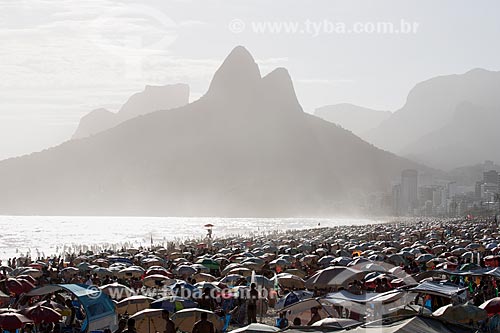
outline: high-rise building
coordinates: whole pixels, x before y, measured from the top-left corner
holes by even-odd
[[[454,198],[457,194],[458,190],[457,189],[457,183],[455,182],[449,182],[447,185],[447,190],[448,198],[450,199]]]
[[[413,215],[415,209],[418,208],[418,171],[411,169],[407,169],[402,171],[401,192],[401,211],[403,215]]]
[[[398,184],[393,186],[392,193],[392,211],[394,216],[400,216],[401,214],[401,186],[402,185]]]
[[[499,180],[499,175],[497,171],[493,170],[488,170],[490,171],[485,171],[483,174],[483,182],[489,184],[498,184]]]

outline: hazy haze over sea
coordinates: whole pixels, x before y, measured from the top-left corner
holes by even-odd
[[[214,224],[213,233],[214,238],[229,235],[247,235],[255,232],[259,233],[295,229],[304,229],[318,227],[318,223],[323,227],[343,225],[356,225],[382,222],[382,219],[376,220],[360,218],[226,218],[200,217],[195,218],[173,217],[69,217],[27,216],[0,216],[0,227],[3,231],[0,237],[0,259],[5,260],[9,258],[24,256],[29,252],[33,260],[39,255],[61,254],[63,250],[69,252],[80,249],[80,245],[91,246],[103,246],[107,244],[123,244],[127,243],[133,246],[149,245],[152,237],[155,245],[163,242],[206,237],[206,231],[202,226],[209,223]]]

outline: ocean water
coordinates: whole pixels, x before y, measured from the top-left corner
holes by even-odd
[[[33,258],[44,256],[90,249],[97,250],[104,247],[110,247],[124,245],[137,247],[141,245],[149,245],[152,239],[155,244],[162,244],[168,241],[180,241],[188,239],[200,239],[206,236],[207,232],[203,226],[208,223],[213,224],[213,238],[221,237],[229,235],[245,235],[287,230],[315,228],[318,224],[322,227],[345,225],[358,225],[382,222],[382,220],[337,218],[220,218],[144,217],[65,217],[57,216],[53,217],[41,216],[0,216],[0,259],[5,260],[9,258],[29,255]]]

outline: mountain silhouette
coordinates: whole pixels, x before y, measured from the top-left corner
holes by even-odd
[[[87,137],[111,128],[129,119],[155,111],[162,110],[166,110],[186,105],[189,101],[189,86],[185,84],[173,84],[175,85],[155,86],[146,86],[144,91],[132,95],[116,114],[103,108],[94,110],[82,118],[77,129],[72,138],[77,139]]]
[[[470,130],[465,122],[457,123],[456,112],[458,107],[466,102],[481,108],[494,109],[500,109],[500,72],[490,71],[482,69],[474,69],[463,74],[442,76],[433,78],[418,84],[411,90],[404,106],[376,128],[364,134],[363,138],[381,148],[406,156],[421,156],[423,161],[437,167],[456,162],[465,165],[479,163],[484,159],[472,160],[484,155],[484,144],[488,138],[465,142],[482,153],[470,157],[469,161],[463,160],[454,160],[443,164],[440,160],[447,157],[439,158],[440,151],[425,153],[436,145],[442,146],[453,138],[447,137],[442,143],[437,132],[446,127],[452,131],[446,134],[455,137],[465,137]],[[436,140],[431,144],[429,139],[421,139],[429,135]],[[449,147],[455,153],[459,152],[459,146]],[[475,133],[481,137],[483,133]],[[438,161],[433,158],[438,156]],[[448,154],[444,156],[452,156]]]
[[[381,124],[385,120],[391,116],[391,111],[383,111],[375,110],[347,103],[340,103],[342,104],[328,105],[316,109],[314,114],[319,117],[330,122],[337,124],[359,136],[363,135],[367,131],[375,128]]]
[[[256,62],[246,49],[240,46],[232,51],[215,74],[206,94],[196,101],[182,107],[165,111],[157,111],[133,118],[110,129],[80,140],[72,140],[45,151],[0,162],[0,214],[54,214],[208,216],[307,216],[345,213],[359,206],[365,195],[390,189],[391,181],[400,179],[401,169],[422,167],[410,161],[379,149],[336,125],[304,112],[297,99],[291,78],[286,69],[278,68],[262,78]]]
[[[403,152],[408,156],[416,160],[425,162],[435,167],[448,170],[458,167],[467,166],[477,162],[487,160],[500,161],[500,151],[496,150],[496,145],[500,140],[500,132],[497,125],[500,124],[500,105],[495,108],[488,108],[479,106],[468,102],[464,102],[457,107],[453,116],[446,125],[420,138],[412,144],[404,148]]]

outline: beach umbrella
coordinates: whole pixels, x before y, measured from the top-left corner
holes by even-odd
[[[274,284],[271,280],[266,277],[262,275],[255,275],[255,282],[257,286],[260,286],[264,288],[273,288]],[[253,276],[247,276],[246,279],[248,283],[251,283],[252,277]]]
[[[464,252],[461,256],[462,259],[471,259],[474,255],[474,253],[469,251],[468,252]]]
[[[332,264],[336,266],[347,266],[352,260],[353,259],[348,257],[342,256],[334,259],[329,263]]]
[[[135,327],[138,333],[148,333],[163,332],[165,328],[165,321],[162,316],[163,309],[144,309],[134,314],[130,318],[135,320]]]
[[[324,318],[312,324],[311,326],[315,327],[319,326],[323,327],[327,327],[341,329],[350,328],[361,325],[362,323],[358,321],[352,319],[344,318]]]
[[[93,264],[96,265],[100,266],[101,267],[109,267],[109,261],[106,259],[102,258],[98,258],[98,259],[92,261]]]
[[[454,256],[460,256],[466,252],[468,251],[464,248],[456,248],[452,250],[451,253]]]
[[[24,327],[24,325],[28,323],[32,323],[33,321],[22,314],[17,312],[11,311],[8,311],[0,313],[0,328],[4,329],[5,330],[14,331],[23,327]]]
[[[351,267],[355,266],[358,267],[362,267],[362,264],[372,263],[371,262],[369,259],[362,257],[358,257],[360,256],[353,258],[352,261],[346,266]]]
[[[241,266],[248,269],[258,271],[260,271],[263,267],[265,263],[260,264],[260,263],[254,261],[250,261],[244,260],[246,261],[241,262]]]
[[[153,275],[163,275],[167,277],[172,278],[175,276],[165,268],[161,266],[152,266],[150,267],[149,267],[145,274],[146,276]]]
[[[43,322],[46,323],[51,323],[58,322],[61,318],[61,314],[53,309],[45,306],[39,305],[35,305],[37,306],[30,307],[23,310],[22,313],[28,318],[32,320],[35,324],[39,324]]]
[[[178,281],[178,282],[174,284],[170,287],[175,294],[179,296],[186,297],[190,297],[194,295],[201,294],[199,289],[193,285],[190,284],[184,281]]]
[[[397,265],[406,264],[406,260],[402,255],[398,254],[392,254],[387,257],[387,261],[392,264]]]
[[[19,275],[15,278],[18,280],[25,280],[35,285],[37,284],[37,280],[32,276],[30,275],[26,275],[22,274],[24,275]]]
[[[496,248],[497,246],[498,248],[498,243],[496,242],[491,242],[493,243],[488,243],[485,247],[486,250],[492,250]]]
[[[215,284],[211,282],[200,282],[193,285],[197,288],[202,291],[206,289],[206,288],[213,289],[215,289],[218,293],[220,290],[220,288]]]
[[[280,258],[273,260],[268,264],[271,266],[287,267],[291,265],[291,262],[283,258]]]
[[[28,268],[24,268],[18,272],[17,276],[19,277],[21,275],[27,275],[32,277],[36,279],[41,277],[43,274],[41,270],[31,267],[26,267]]]
[[[219,263],[214,260],[210,258],[202,258],[204,259],[200,259],[195,262],[196,264],[200,264],[211,270],[218,270],[219,268]]]
[[[80,271],[78,268],[74,267],[69,267],[62,269],[60,272],[61,276],[66,279],[77,275],[81,272]]]
[[[378,263],[372,262],[365,262],[352,267],[362,271],[371,272],[385,272],[387,271],[385,267],[384,267]]]
[[[313,297],[313,293],[308,291],[292,291],[279,299],[275,306],[275,310],[279,310],[290,305],[298,302],[304,299],[312,298]]]
[[[258,323],[252,323],[250,325],[232,330],[231,333],[244,333],[242,332],[249,333],[270,332],[276,332],[280,331],[280,328]]]
[[[435,257],[431,254],[422,254],[417,257],[416,257],[415,261],[419,263],[424,263],[429,261]]]
[[[187,332],[191,331],[195,323],[201,319],[201,313],[203,312],[207,313],[208,317],[208,321],[212,322],[216,331],[221,331],[224,325],[224,320],[213,312],[201,309],[185,309],[175,312],[171,317],[177,329],[181,331]]]
[[[36,287],[34,284],[27,280],[26,279],[18,278],[17,281],[21,284],[22,288],[22,292],[25,293],[30,291]]]
[[[211,271],[205,266],[200,264],[195,264],[197,263],[193,264],[190,266],[196,270],[196,272],[203,272],[207,273]]]
[[[157,287],[161,287],[165,285],[169,285],[174,283],[177,281],[169,278],[164,275],[156,274],[153,275],[150,275],[145,277],[143,281],[143,284],[147,287],[153,288]]]
[[[304,278],[305,278],[307,274],[303,271],[299,269],[294,269],[296,268],[292,269],[288,269],[283,272],[289,274],[294,275],[303,279]]]
[[[297,289],[304,289],[305,287],[305,281],[301,278],[295,275],[293,275],[286,273],[282,273],[280,274],[279,274],[275,277],[273,279],[277,280],[278,284],[284,288]]]
[[[5,265],[1,265],[0,267],[0,271],[3,275],[3,271],[4,272],[8,274],[9,274],[14,271],[14,269],[10,267]]]
[[[472,263],[466,263],[468,264],[464,264],[459,267],[459,270],[462,271],[476,270],[477,269],[481,267],[476,264]]]
[[[450,304],[439,308],[431,314],[432,316],[451,323],[469,324],[471,322],[476,322],[487,319],[488,315],[487,311],[471,304],[453,305]]]
[[[489,316],[492,316],[500,313],[500,297],[496,297],[491,299],[490,299],[480,305],[479,308],[486,310]]]
[[[183,309],[190,308],[194,308],[199,307],[197,303],[190,299],[176,296],[169,297],[165,297],[152,302],[150,307],[154,309],[163,309],[173,313]]]
[[[117,300],[121,300],[134,295],[134,291],[128,287],[124,285],[114,282],[115,283],[105,285],[100,287],[101,291],[109,296],[113,299]]]
[[[92,270],[92,274],[93,273],[100,277],[112,276],[113,274],[113,273],[110,269],[103,267],[97,267]]]
[[[301,262],[308,264],[310,264],[317,261],[319,259],[319,255],[309,254],[300,259]]]
[[[4,282],[9,292],[19,295],[25,292],[23,284],[18,280],[13,278],[10,278],[3,280],[0,282]]]
[[[386,256],[380,253],[376,253],[371,255],[368,258],[369,260],[374,261],[378,261],[382,262],[385,261]]]
[[[125,277],[129,277],[140,278],[145,272],[145,271],[142,267],[136,266],[131,266],[120,270],[117,274],[118,276]]]
[[[198,273],[194,275],[193,274],[193,278],[198,282],[202,282],[206,281],[209,282],[213,282],[217,280],[217,278],[212,275],[211,275],[207,273]]]
[[[221,272],[221,275],[227,275],[232,269],[242,267],[240,263],[231,263],[225,267]]]
[[[86,262],[82,262],[75,266],[81,271],[84,272],[86,272],[90,270],[89,266],[90,268],[90,263]]]
[[[151,303],[155,299],[145,296],[139,295],[137,296],[133,296],[126,298],[122,300],[116,304],[116,312],[122,315],[126,313],[130,315],[134,314],[142,310],[149,308]]]
[[[245,278],[241,275],[235,274],[230,274],[226,276],[221,280],[221,282],[229,285],[233,285],[235,283],[239,280],[243,279]]]
[[[342,286],[346,286],[350,281],[357,280],[361,280],[366,273],[350,267],[338,266],[332,266],[317,272],[312,276],[305,282],[305,286],[309,289],[320,288],[320,289],[325,288]]]
[[[178,275],[185,276],[189,276],[194,274],[197,273],[197,269],[191,266],[185,265],[180,265],[176,270]]]
[[[245,277],[253,275],[252,274],[252,270],[251,270],[247,268],[242,267],[238,267],[229,271],[229,274],[234,274],[241,275]]]
[[[322,266],[326,266],[330,265],[330,264],[335,258],[334,256],[328,255],[329,256],[324,256],[319,259],[317,263]]]

